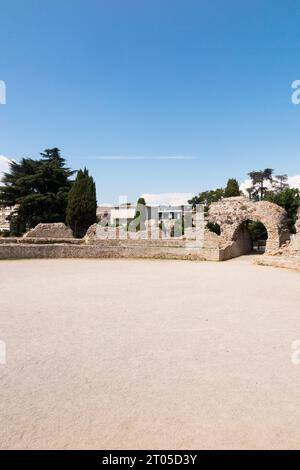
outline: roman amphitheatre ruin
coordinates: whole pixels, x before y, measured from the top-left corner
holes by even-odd
[[[167,259],[187,259],[205,261],[223,261],[250,253],[252,249],[252,244],[246,222],[253,221],[260,221],[265,227],[268,233],[264,256],[258,261],[262,264],[282,265],[286,264],[290,267],[299,266],[300,240],[300,210],[296,225],[297,233],[291,237],[287,226],[287,215],[284,209],[275,204],[265,201],[254,202],[245,197],[237,197],[225,198],[218,202],[212,203],[205,218],[195,214],[195,228],[188,228],[182,236],[174,238],[166,235],[155,220],[146,221],[144,230],[133,232],[128,231],[123,227],[113,228],[100,226],[96,224],[90,227],[83,239],[75,239],[70,229],[63,224],[40,224],[20,238],[0,238],[0,259],[49,258],[151,258]],[[207,228],[207,222],[217,224],[221,230],[219,236]]]
[[[299,390],[300,386],[299,361],[291,362],[299,339],[299,272],[254,264],[253,258],[263,265],[299,267],[299,218],[295,237],[289,239],[286,215],[282,209],[269,203],[252,203],[244,198],[231,198],[212,205],[205,221],[201,218],[199,227],[209,221],[220,226],[220,236],[206,229],[198,234],[190,230],[183,238],[166,238],[151,221],[141,233],[127,234],[118,228],[118,238],[112,239],[109,231],[92,225],[84,239],[74,239],[71,231],[63,224],[46,224],[38,226],[19,239],[1,239],[0,250],[1,291],[0,300],[1,344],[6,346],[6,360],[0,363],[1,384],[0,393],[1,420],[0,449],[292,449],[299,448],[300,436]],[[260,220],[268,230],[267,251],[261,256],[244,256],[251,248],[246,224],[247,220]]]

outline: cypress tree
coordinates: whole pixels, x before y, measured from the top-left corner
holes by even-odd
[[[68,197],[67,213],[66,222],[73,231],[74,236],[77,238],[82,238],[85,234],[88,228],[93,224],[97,222],[96,212],[97,208],[96,193],[96,187],[93,178],[89,174],[88,170],[85,167],[84,170],[79,170],[75,181],[73,184]]]

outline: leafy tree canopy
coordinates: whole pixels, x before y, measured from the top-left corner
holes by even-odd
[[[208,208],[211,203],[216,202],[223,198],[225,194],[225,192],[223,188],[218,188],[214,190],[208,190],[200,193],[196,196],[195,196],[190,200],[187,202],[190,204],[194,207],[199,204],[203,204],[205,212],[207,212]]]
[[[271,191],[267,193],[265,199],[278,205],[284,208],[288,215],[288,223],[291,233],[295,233],[295,224],[297,217],[297,211],[300,206],[300,193],[299,189],[289,188],[285,188],[281,191],[277,192],[271,192]]]
[[[65,160],[61,157],[59,148],[46,149],[41,155],[41,159],[37,160],[30,158],[23,158],[19,163],[15,162],[10,162],[10,171],[4,174],[0,188],[0,204],[12,207],[15,207],[11,220],[11,228],[13,233],[20,234],[42,222],[65,222],[68,193],[71,185],[70,177],[73,172],[65,166]]]

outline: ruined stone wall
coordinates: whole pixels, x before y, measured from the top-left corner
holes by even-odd
[[[32,244],[28,243],[4,244],[0,244],[0,259],[15,259],[38,258],[137,258],[179,259],[201,260],[206,259],[201,249],[195,246],[186,246],[183,240],[170,240],[162,242],[158,241],[150,241],[136,240],[138,241],[128,240],[124,241],[120,240],[100,240],[96,243],[90,244],[78,244],[54,243],[50,244],[38,243]]]
[[[291,240],[291,249],[296,252],[300,252],[300,208],[298,208],[297,214],[297,218],[295,226],[296,230],[296,234],[294,235],[293,236]]]
[[[146,230],[138,232],[129,232],[123,228],[102,227],[96,224],[91,226],[83,239],[73,239],[68,229],[62,224],[41,224],[29,232],[22,238],[11,238],[0,241],[0,259],[49,258],[99,258],[112,257],[155,258],[194,259],[203,260],[208,259],[219,260],[219,238],[208,232],[207,239],[210,240],[205,248],[203,248],[203,233],[192,231],[185,236],[175,238],[171,238],[166,234],[152,221],[147,221]],[[57,235],[62,235],[61,239]]]
[[[196,227],[191,227],[185,228],[184,234],[177,234],[174,231],[174,236],[171,236],[175,221],[173,220],[164,221],[164,230],[162,230],[156,220],[151,219],[146,221],[145,222],[145,229],[136,231],[128,230],[123,226],[116,227],[106,226],[101,226],[101,224],[94,224],[88,229],[84,239],[88,243],[96,243],[97,240],[119,239],[126,240],[166,240],[171,238],[187,240],[194,240],[198,239],[200,244],[203,242],[204,220],[196,220]]]
[[[238,232],[236,239],[230,242],[224,243],[220,248],[220,260],[222,261],[230,259],[247,254],[251,251],[252,247],[252,243],[249,231],[245,227],[241,226]]]
[[[297,219],[295,225],[296,230],[297,234],[300,234],[300,208],[299,206],[297,213]]]
[[[85,237],[80,240],[74,239],[71,231],[63,224],[40,224],[34,229],[27,233],[24,238],[0,240],[0,259],[37,258],[94,258],[111,257],[164,258],[208,260],[220,261],[232,258],[250,252],[251,244],[248,231],[244,226],[244,222],[248,220],[259,220],[265,225],[268,232],[267,251],[276,250],[290,237],[287,228],[287,216],[284,210],[277,205],[264,201],[255,203],[243,197],[236,197],[224,199],[211,205],[208,216],[208,220],[219,224],[221,229],[221,236],[204,229],[204,220],[200,220],[196,230],[189,230],[184,236],[177,238],[168,238],[153,221],[147,221],[146,230],[139,232],[129,232],[123,228],[100,227],[96,224],[89,228]],[[300,218],[297,226],[299,230]]]
[[[113,239],[107,238],[101,239],[97,238],[96,234],[97,226],[93,225],[88,231],[84,239],[64,238],[60,239],[54,238],[20,238],[0,239],[0,259],[48,258],[103,258],[110,257],[175,259],[207,260],[218,261],[232,257],[232,252],[236,256],[237,248],[234,246],[229,250],[227,241],[222,237],[205,229],[204,233],[198,239],[193,231],[190,238],[168,238],[144,239],[140,238],[130,239]]]
[[[40,223],[34,228],[27,232],[24,236],[24,238],[37,238],[58,239],[66,239],[73,238],[73,234],[71,229],[67,227],[64,223]]]
[[[274,250],[278,248],[289,239],[289,232],[287,222],[287,215],[285,210],[277,205],[270,202],[264,201],[254,202],[244,197],[233,197],[226,198],[218,202],[211,204],[208,215],[208,220],[220,225],[222,237],[227,241],[229,245],[233,241],[237,241],[241,233],[240,228],[243,223],[248,220],[259,221],[265,225],[268,233],[268,238],[266,248],[266,252]]]

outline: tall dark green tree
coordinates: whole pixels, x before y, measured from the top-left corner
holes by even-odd
[[[75,181],[69,193],[68,201],[66,222],[73,231],[74,236],[77,238],[81,238],[85,235],[88,228],[93,224],[97,222],[96,212],[97,208],[96,191],[96,187],[93,178],[89,174],[88,170],[85,167],[84,170],[79,170]]]
[[[225,193],[225,197],[231,197],[240,196],[240,191],[238,182],[235,178],[231,178],[229,179],[228,179],[226,187],[224,193]]]
[[[12,231],[16,234],[20,234],[42,222],[65,222],[68,193],[71,186],[70,176],[72,175],[72,171],[65,166],[65,161],[61,156],[58,148],[46,149],[41,155],[41,159],[37,160],[29,158],[24,158],[19,162],[11,162],[10,167],[10,171],[4,174],[0,188],[0,204],[16,208],[11,217],[11,223]]]

